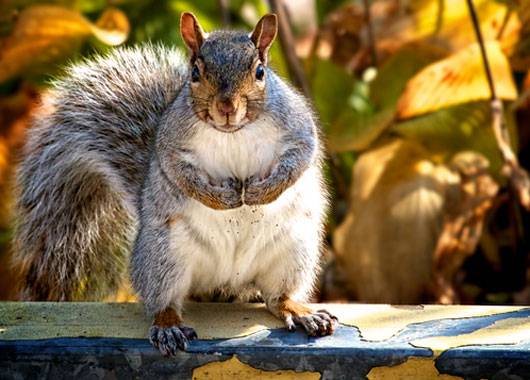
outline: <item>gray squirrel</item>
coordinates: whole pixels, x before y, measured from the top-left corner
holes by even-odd
[[[322,176],[322,153],[318,128],[312,111],[305,99],[276,75],[267,65],[268,51],[277,33],[277,18],[272,13],[262,17],[251,34],[227,30],[205,33],[192,13],[183,13],[180,22],[181,35],[190,52],[188,61],[177,50],[148,44],[141,47],[116,49],[109,54],[71,66],[64,79],[57,81],[30,130],[18,174],[18,222],[15,234],[16,248],[15,264],[23,271],[23,300],[98,300],[117,289],[129,269],[133,287],[154,319],[148,337],[164,355],[173,355],[197,335],[192,328],[182,325],[182,302],[189,297],[219,292],[245,299],[260,294],[268,309],[292,330],[301,325],[310,336],[332,335],[338,320],[326,310],[313,311],[301,303],[310,295],[318,271],[327,193]]]

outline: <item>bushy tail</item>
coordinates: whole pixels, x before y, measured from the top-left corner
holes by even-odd
[[[58,81],[35,119],[33,127],[28,131],[28,139],[18,173],[17,227],[15,233],[16,251],[13,265],[23,273],[21,297],[28,300],[98,300],[114,292],[122,282],[128,266],[128,258],[137,223],[137,201],[150,149],[160,117],[181,89],[186,68],[183,57],[175,50],[147,45],[141,48],[119,49],[107,56],[94,59],[71,67],[65,79]]]

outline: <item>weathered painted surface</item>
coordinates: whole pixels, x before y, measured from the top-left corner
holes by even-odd
[[[191,343],[187,352],[180,353],[176,358],[164,358],[150,346],[145,337],[150,322],[138,304],[66,303],[0,303],[0,379],[53,378],[115,378],[122,379],[148,378],[245,379],[249,378],[300,379],[421,379],[530,379],[530,307],[456,306],[415,306],[411,307],[382,305],[319,305],[314,307],[326,308],[338,316],[343,323],[332,337],[310,338],[300,331],[290,333],[259,304],[188,304],[185,316],[187,323],[195,328],[200,339]]]

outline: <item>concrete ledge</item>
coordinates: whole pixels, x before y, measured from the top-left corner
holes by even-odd
[[[324,305],[314,305],[319,308],[325,307],[338,316],[342,323],[333,337],[309,338],[302,332],[289,333],[260,304],[187,304],[185,317],[187,323],[195,328],[200,339],[191,343],[187,352],[170,359],[162,357],[145,339],[150,322],[138,304],[71,303],[24,303],[0,302],[0,379],[72,379],[98,378],[113,379],[155,378],[194,379],[369,379],[373,380],[392,379],[530,379],[530,307],[454,306]]]

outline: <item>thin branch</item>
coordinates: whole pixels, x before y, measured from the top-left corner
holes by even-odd
[[[525,105],[530,99],[530,87],[522,91],[522,92],[516,100],[511,103],[510,108],[511,111],[514,111]]]
[[[437,35],[441,30],[443,25],[443,21],[446,8],[445,7],[445,1],[443,0],[438,0],[438,10],[436,18],[436,25],[434,30],[433,35]]]
[[[510,184],[514,190],[522,206],[530,211],[530,179],[526,170],[519,165],[518,159],[511,147],[509,134],[505,123],[504,116],[503,103],[497,96],[491,71],[475,7],[474,6],[472,0],[467,0],[467,4],[472,21],[477,40],[479,44],[483,63],[490,91],[490,95],[492,116],[492,126],[495,137],[505,164],[501,172],[508,178]]]
[[[506,13],[505,14],[501,25],[497,34],[496,39],[499,40],[503,37],[504,31],[505,31],[511,16],[513,12],[511,11],[513,11],[511,7],[507,5]]]
[[[285,7],[282,0],[269,0],[270,7],[272,12],[277,13],[279,28],[278,32],[280,45],[285,58],[290,76],[294,84],[303,92],[306,97],[311,98],[311,93],[309,85],[304,73],[303,68],[294,50],[295,42],[291,27]]]
[[[474,6],[472,0],[467,0],[467,3],[476,37],[479,44],[483,63],[490,91],[491,101],[497,99],[492,75],[487,55],[483,38],[480,27],[480,25],[476,11]]]
[[[218,0],[218,4],[220,9],[221,16],[224,28],[225,27],[229,27],[231,22],[230,17],[230,0]]]
[[[373,25],[371,17],[370,0],[363,0],[364,10],[364,16],[367,27],[368,44],[369,46],[371,57],[371,62],[372,66],[376,67],[378,61],[374,34]]]

